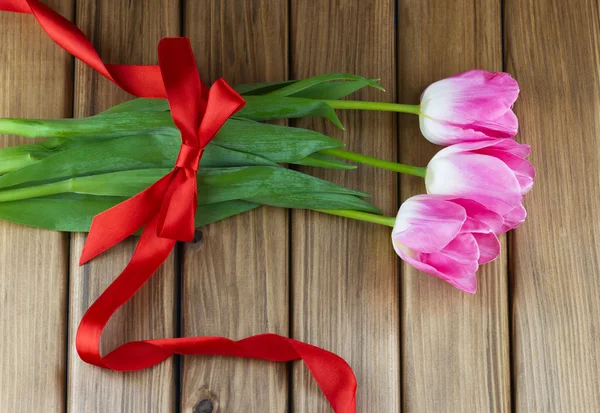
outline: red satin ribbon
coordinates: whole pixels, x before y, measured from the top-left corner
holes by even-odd
[[[122,371],[139,370],[155,365],[174,354],[191,355],[218,355],[261,359],[279,362],[285,362],[302,359],[307,366],[334,410],[339,413],[355,413],[356,379],[351,369],[343,359],[333,353],[293,339],[273,334],[263,334],[236,341],[221,337],[194,337],[128,342],[102,357],[99,350],[101,334],[111,316],[134,295],[165,261],[177,241],[192,241],[194,231],[194,217],[197,199],[196,173],[203,149],[216,134],[224,122],[243,105],[243,99],[222,80],[217,81],[209,90],[200,80],[188,39],[163,39],[159,45],[160,66],[105,65],[85,35],[74,25],[48,7],[35,0],[0,0],[0,10],[33,14],[42,27],[55,42],[129,93],[141,97],[167,97],[175,124],[181,131],[182,147],[174,170],[141,193],[95,217],[81,257],[81,265],[118,243],[143,226],[144,230],[131,260],[126,268],[89,308],[82,320],[77,333],[76,344],[79,355],[85,361],[97,366]]]

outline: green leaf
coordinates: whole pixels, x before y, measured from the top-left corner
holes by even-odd
[[[352,170],[357,168],[357,166],[348,164],[341,160],[322,154],[318,153],[314,153],[293,163],[299,165],[309,166],[335,169]]]
[[[263,95],[275,90],[279,89],[288,85],[297,82],[294,80],[287,80],[289,81],[269,82],[265,82],[250,84],[242,84],[233,86],[234,90],[241,94],[245,96],[250,95]]]
[[[63,195],[0,203],[0,219],[35,227],[66,232],[88,232],[94,216],[112,207],[125,200],[127,198],[109,197],[102,197],[74,194],[61,194]],[[261,204],[238,200],[216,204],[200,205],[197,210],[195,222],[196,227],[201,227],[250,210],[259,207]]]
[[[0,203],[0,219],[35,227],[61,231],[76,232],[87,232],[95,215],[108,209],[125,200],[125,198],[116,198],[85,196],[74,194],[65,194],[58,196],[28,199],[10,202]]]
[[[259,166],[230,168],[201,168],[198,172],[198,203],[203,204],[215,203],[235,199],[287,195],[298,193],[313,193],[322,192],[344,194],[359,196],[368,196],[368,194],[346,188],[330,182],[306,174],[281,167]],[[142,191],[171,171],[169,169],[156,168],[105,173],[72,178],[40,185],[0,191],[0,200],[9,201],[25,197],[38,197],[70,192],[98,196],[130,197]]]
[[[368,85],[380,90],[384,89],[374,80],[367,79],[363,77],[351,74],[343,73],[334,73],[316,76],[295,82],[291,84],[268,93],[268,96],[277,96],[281,97],[290,96],[301,96],[313,99],[337,99]],[[350,82],[354,82],[349,89],[340,88],[338,87]],[[328,86],[324,91],[323,86]]]
[[[129,170],[159,168],[172,168],[179,153],[180,142],[179,137],[158,132],[153,134],[130,136],[110,140],[93,142],[86,145],[79,145],[63,151],[52,153],[39,161],[8,173],[0,177],[0,188],[40,181],[49,181],[93,174]],[[209,144],[205,150],[201,163],[202,167],[218,167],[250,165],[277,165],[272,161],[250,153],[246,153],[215,145]]]
[[[208,225],[212,223],[217,222],[229,217],[243,213],[261,206],[261,204],[242,200],[233,200],[214,204],[199,205],[196,211],[195,224],[196,228]]]
[[[298,194],[278,195],[274,195],[267,197],[246,198],[247,200],[261,204],[287,208],[302,209],[347,209],[368,212],[382,215],[382,211],[372,205],[363,199],[351,195],[331,193],[296,193]]]
[[[48,119],[43,120],[29,119],[0,119],[0,130],[13,132],[21,136],[32,138],[56,137],[61,138],[82,138],[91,139],[99,137],[105,138],[136,134],[157,129],[168,128],[176,130],[170,112],[121,112],[109,114],[102,114],[86,118]]]
[[[351,74],[341,73],[335,73],[316,76],[303,80],[294,80],[279,82],[271,82],[252,84],[234,86],[234,89],[245,96],[252,96],[272,94],[283,96],[289,96],[313,99],[334,100],[339,99],[359,90],[366,86],[370,86],[383,91],[383,88],[377,83],[379,79],[369,79]]]
[[[343,146],[341,142],[314,131],[306,129],[260,123],[246,120],[230,119],[211,143],[217,145],[242,152],[255,154],[275,162],[290,163],[304,158],[317,151],[328,148],[335,148]]]
[[[224,168],[200,170],[198,176],[198,197],[199,203],[212,203],[232,199],[247,199],[260,197],[289,196],[293,194],[304,193],[311,195],[318,193],[343,194],[357,196],[370,196],[365,193],[347,188],[300,172],[280,167],[253,166],[238,168]],[[290,204],[291,208],[298,207]]]
[[[100,115],[105,115],[126,112],[160,112],[169,111],[170,109],[167,99],[153,98],[138,98],[120,104],[100,113]]]
[[[324,102],[304,98],[271,96],[246,96],[247,105],[234,116],[258,121],[262,121],[291,118],[298,118],[310,116],[316,116],[323,117],[331,121],[334,125],[343,130],[344,128],[336,114],[333,108]]]

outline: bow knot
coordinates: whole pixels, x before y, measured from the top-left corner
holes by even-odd
[[[198,171],[200,159],[201,159],[204,149],[199,147],[186,144],[182,143],[178,157],[175,166],[196,172]]]

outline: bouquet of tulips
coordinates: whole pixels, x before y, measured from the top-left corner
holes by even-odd
[[[198,204],[195,226],[200,227],[264,205],[314,210],[392,227],[392,244],[399,256],[414,267],[438,277],[467,292],[475,293],[477,265],[494,260],[501,250],[497,235],[516,227],[525,220],[526,212],[522,205],[523,195],[532,187],[535,170],[526,159],[531,147],[516,142],[517,120],[511,108],[519,93],[517,82],[508,74],[472,70],[432,84],[424,92],[419,105],[340,100],[363,87],[380,88],[376,80],[348,74],[329,74],[298,81],[241,85],[234,87],[248,103],[229,120],[206,148],[198,172]],[[135,99],[88,118],[48,120],[0,119],[0,133],[43,139],[31,144],[0,149],[0,218],[37,227],[69,232],[87,232],[94,216],[139,193],[170,171],[175,164],[181,141],[165,99]],[[311,130],[260,122],[278,119],[321,116],[343,129],[334,109],[375,110],[413,113],[419,117],[422,134],[433,143],[448,146],[436,154],[426,167],[406,165],[345,151],[341,142]],[[418,176],[425,179],[427,194],[412,197],[402,204],[396,217],[387,217],[365,199],[369,194],[332,183],[293,169],[288,165],[304,165],[327,168],[354,169],[347,161]]]

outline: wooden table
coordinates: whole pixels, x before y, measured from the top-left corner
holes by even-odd
[[[105,350],[132,339],[185,335],[223,335],[236,339],[267,331],[287,335],[330,349],[345,358],[355,370],[359,383],[358,412],[450,413],[513,412],[595,413],[600,411],[600,82],[600,9],[595,0],[318,0],[51,0],[46,2],[74,22],[89,36],[106,62],[156,64],[156,46],[161,36],[190,36],[205,81],[223,76],[233,83],[280,80],[342,70],[380,79],[387,92],[365,91],[359,98],[416,103],[422,90],[432,81],[471,68],[511,72],[521,84],[522,94],[515,107],[521,125],[517,140],[533,145],[532,161],[538,170],[537,183],[525,202],[530,216],[524,225],[504,238],[502,258],[479,271],[480,291],[473,297],[400,263],[391,248],[388,229],[310,212],[263,208],[204,228],[202,244],[182,245],[154,279],[111,321],[103,340]],[[74,333],[82,314],[131,257],[134,239],[82,268],[77,265],[85,235],[56,233],[0,222],[0,413],[125,412],[330,412],[329,406],[302,363],[282,364],[208,357],[175,358],[147,371],[125,374],[100,370],[81,363],[74,349]],[[0,116],[41,117],[89,116],[130,97],[52,44],[31,16],[1,13],[0,18]],[[424,166],[437,149],[420,136],[416,117],[376,113],[343,112],[344,134],[322,120],[302,120],[292,125],[313,128],[345,141],[351,151]],[[373,201],[388,214],[394,214],[401,200],[425,190],[420,180],[364,167],[345,173],[316,170],[310,172],[374,194]],[[20,144],[25,140],[2,136],[2,145]]]

